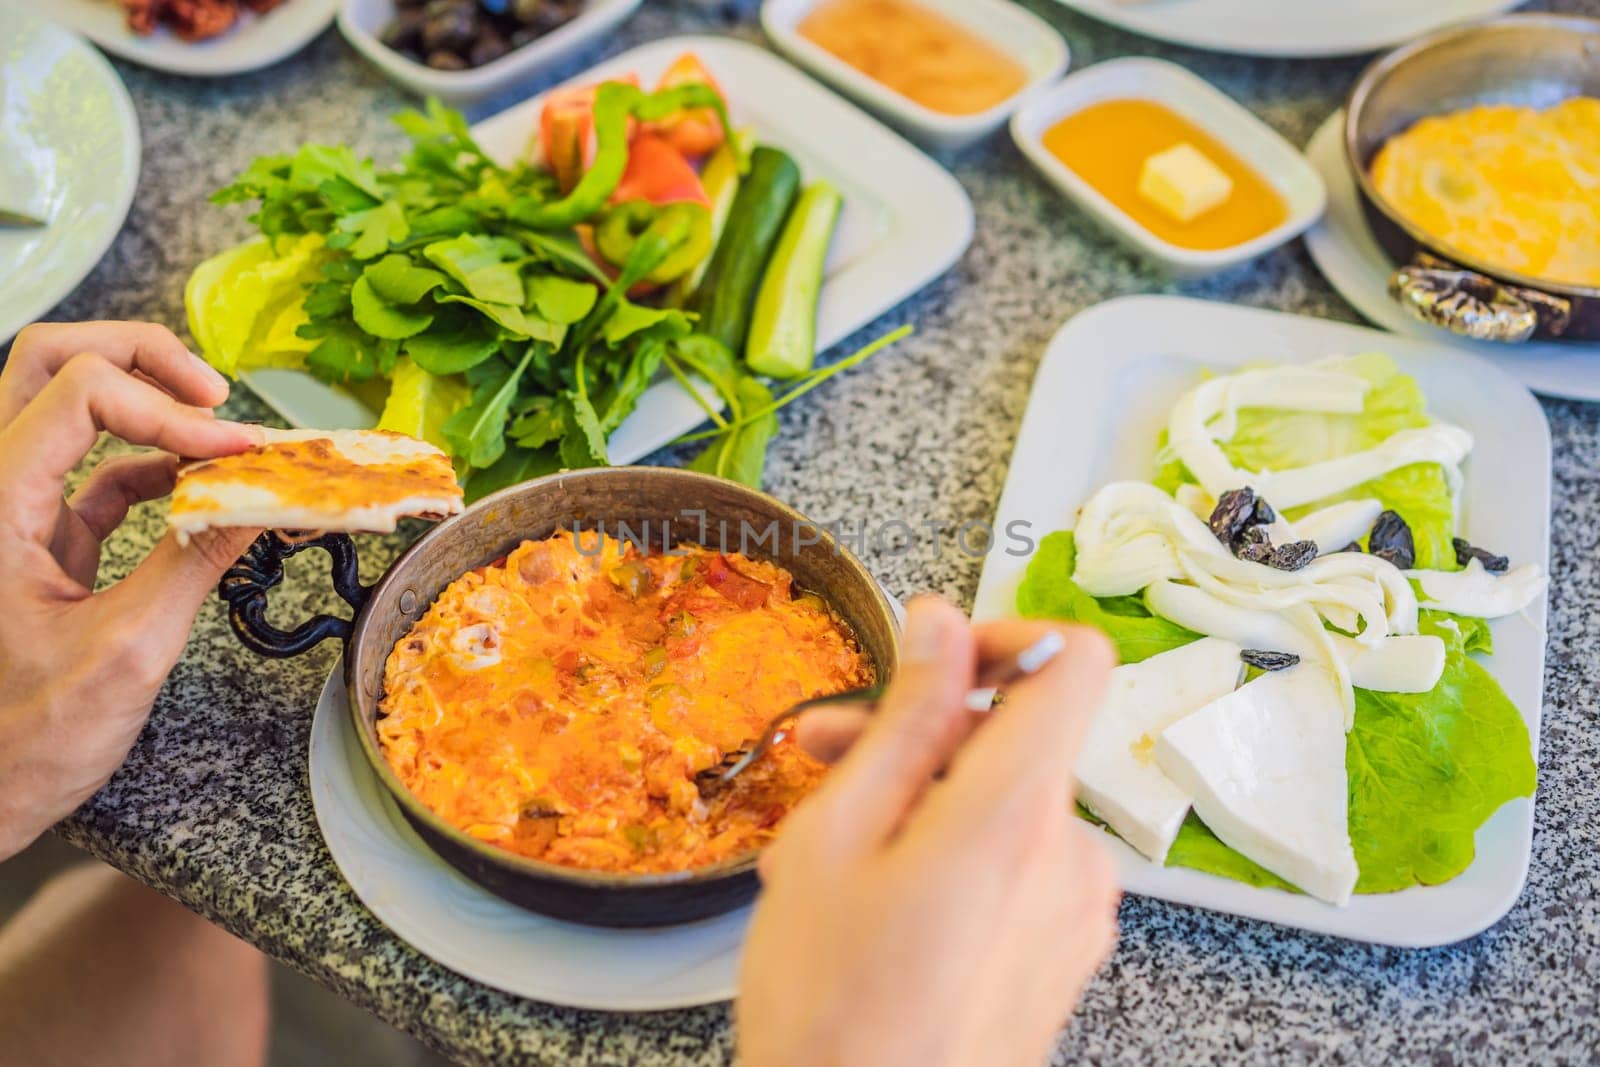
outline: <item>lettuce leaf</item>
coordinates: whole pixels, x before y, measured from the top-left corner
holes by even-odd
[[[1467,653],[1488,648],[1490,634],[1485,622],[1423,611],[1419,628],[1446,641],[1446,664],[1439,684],[1427,694],[1401,694],[1356,690],[1355,724],[1346,741],[1350,834],[1360,872],[1357,893],[1385,892],[1450,880],[1473,862],[1475,830],[1508,800],[1533,794],[1536,776],[1529,735],[1521,715],[1491,675]],[[1137,598],[1094,599],[1070,580],[1075,551],[1070,531],[1044,537],[1017,594],[1021,615],[1074,621],[1099,627],[1113,639],[1124,662],[1133,662],[1195,640],[1198,635],[1149,613]],[[1293,888],[1219,841],[1192,812],[1179,832],[1166,862],[1261,886]]]
[[[1234,466],[1255,471],[1290,469],[1373,447],[1397,431],[1429,425],[1425,397],[1415,380],[1401,372],[1389,356],[1379,353],[1368,353],[1337,360],[1336,368],[1362,376],[1373,383],[1361,415],[1333,415],[1265,409],[1240,410],[1233,440],[1219,443]],[[1442,469],[1436,464],[1414,464],[1383,475],[1336,497],[1286,513],[1292,519],[1333,501],[1374,497],[1403,517],[1413,530],[1419,568],[1458,570],[1451,541],[1455,523],[1452,497]],[[1159,469],[1154,483],[1170,492],[1182,483],[1195,481],[1180,462],[1171,458]]]
[[[409,357],[399,357],[394,367],[387,397],[376,428],[407,434],[426,441],[451,455],[450,443],[442,427],[451,417],[470,403],[473,392],[460,375],[437,376],[423,369]]]
[[[1537,778],[1530,738],[1520,713],[1486,669],[1465,654],[1464,631],[1425,611],[1419,629],[1445,639],[1449,651],[1441,681],[1427,694],[1397,694],[1357,690],[1356,723],[1348,738],[1346,764],[1350,787],[1350,833],[1361,874],[1356,891],[1366,893],[1394,891],[1416,884],[1439,884],[1462,872],[1473,860],[1475,830],[1506,802],[1533,794]]]
[[[1201,635],[1150,613],[1138,597],[1121,597],[1098,600],[1085,592],[1071,580],[1075,559],[1075,542],[1070,530],[1045,535],[1028,567],[1017,597],[1017,608],[1023,617],[1073,621],[1098,628],[1113,640],[1121,663],[1133,663],[1192,642]]]
[[[312,234],[283,238],[276,247],[266,239],[257,239],[224,251],[197,266],[186,285],[185,300],[191,335],[208,363],[231,378],[252,367],[303,368],[306,355],[316,345],[296,333],[308,320],[302,304],[308,286],[321,280],[322,238]]]

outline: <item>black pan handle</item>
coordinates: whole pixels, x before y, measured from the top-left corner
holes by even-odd
[[[238,561],[225,573],[218,587],[218,595],[230,606],[230,624],[242,643],[256,653],[273,658],[286,658],[301,654],[330,637],[348,643],[354,622],[320,613],[291,630],[280,630],[266,621],[267,593],[283,581],[283,560],[313,546],[326,550],[331,558],[331,582],[335,592],[359,614],[371,591],[359,582],[357,550],[348,534],[330,532],[305,540],[286,541],[272,530],[261,534]]]

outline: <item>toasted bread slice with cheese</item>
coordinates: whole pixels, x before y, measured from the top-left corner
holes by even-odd
[[[390,532],[402,516],[441,518],[461,511],[463,495],[448,457],[435,446],[405,435],[381,430],[279,430],[264,428],[265,444],[240,454],[185,464],[178,472],[169,521],[182,543],[197,532],[218,527],[262,527],[281,530]]]

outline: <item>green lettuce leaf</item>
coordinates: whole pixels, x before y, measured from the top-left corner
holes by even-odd
[[[1133,663],[1189,643],[1201,635],[1150,613],[1139,598],[1123,597],[1098,600],[1085,592],[1071,580],[1075,559],[1075,543],[1071,531],[1051,533],[1041,540],[1018,591],[1017,606],[1021,616],[1079,622],[1102,630],[1114,642],[1121,663]]]
[[[322,279],[323,240],[317,235],[281,239],[277,247],[264,238],[246,243],[209,258],[195,269],[186,285],[185,300],[191,334],[206,361],[223,373],[235,378],[240,371],[262,366],[299,368],[315,345],[298,336],[296,330],[308,320],[301,306],[308,288]]]
[[[1441,682],[1427,694],[1397,694],[1357,690],[1356,725],[1348,736],[1346,764],[1350,785],[1350,835],[1360,870],[1358,893],[1392,892],[1415,884],[1439,884],[1462,872],[1473,860],[1475,830],[1508,800],[1533,794],[1537,775],[1524,719],[1489,672],[1465,653],[1462,632],[1425,615],[1419,628],[1444,638],[1449,649]]]
[[[1446,641],[1447,659],[1440,682],[1426,694],[1383,693],[1356,689],[1355,725],[1346,739],[1350,836],[1360,870],[1357,893],[1377,893],[1448,881],[1472,863],[1476,829],[1507,801],[1532,794],[1537,779],[1530,739],[1521,715],[1489,672],[1467,654],[1489,648],[1489,631],[1485,622],[1424,611],[1419,628]],[[1136,598],[1094,599],[1071,581],[1074,553],[1071,533],[1054,533],[1043,539],[1018,592],[1017,607],[1023,616],[1065,619],[1099,627],[1113,639],[1124,662],[1133,662],[1192,641],[1199,636],[1149,613]],[[1166,862],[1253,884],[1286,888],[1282,880],[1225,846],[1192,813],[1180,830]]]
[[[1241,409],[1233,439],[1219,444],[1235,467],[1256,471],[1289,469],[1373,447],[1397,431],[1429,425],[1425,397],[1415,380],[1401,372],[1388,355],[1367,353],[1337,361],[1339,369],[1358,374],[1373,383],[1361,415],[1332,415],[1264,409]],[[1458,570],[1451,539],[1454,532],[1454,508],[1443,470],[1436,464],[1415,464],[1376,478],[1339,496],[1286,512],[1290,519],[1340,499],[1376,498],[1403,517],[1413,530],[1419,568]],[[1154,483],[1170,492],[1182,483],[1194,480],[1178,460],[1170,458],[1159,470]]]
[[[1296,893],[1301,892],[1296,887],[1224,844],[1194,812],[1190,811],[1175,838],[1167,857],[1166,866],[1185,867],[1210,873],[1255,886],[1280,889]]]

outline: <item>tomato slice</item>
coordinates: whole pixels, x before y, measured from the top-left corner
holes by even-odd
[[[698,157],[711,153],[725,141],[725,132],[713,108],[684,109],[649,125],[649,129],[663,137],[685,156]],[[665,71],[656,88],[663,89],[698,83],[707,85],[726,100],[726,94],[696,54],[688,52],[678,57]]]
[[[628,162],[622,178],[610,199],[613,204],[640,199],[659,205],[683,201],[697,202],[709,210],[710,202],[698,175],[683,154],[665,138],[641,129],[630,141]]]

